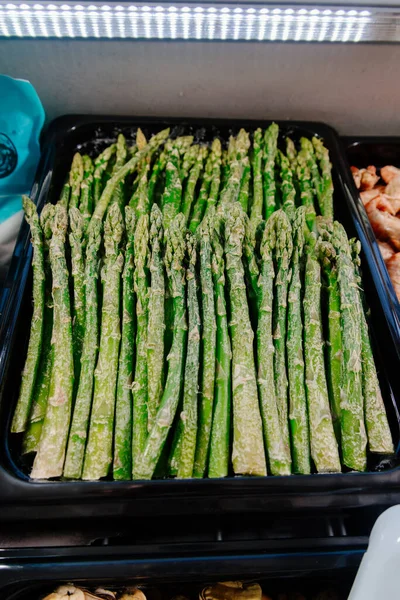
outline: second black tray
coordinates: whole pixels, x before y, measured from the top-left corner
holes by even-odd
[[[369,458],[369,472],[302,476],[254,478],[242,477],[219,480],[173,480],[118,482],[104,480],[97,482],[35,482],[30,480],[25,466],[19,457],[21,438],[9,434],[10,422],[17,398],[26,350],[31,311],[31,287],[30,274],[31,252],[28,228],[24,222],[17,244],[1,305],[2,317],[0,335],[0,504],[0,519],[75,517],[132,514],[166,514],[308,509],[325,509],[333,507],[369,505],[379,501],[389,504],[395,503],[400,489],[400,468],[397,456],[389,461],[379,456]],[[323,138],[333,162],[335,216],[343,223],[349,236],[357,236],[362,244],[363,282],[372,317],[371,322],[375,355],[383,394],[396,447],[400,443],[398,400],[400,396],[399,369],[397,320],[387,295],[382,273],[351,192],[351,177],[343,157],[340,143],[334,131],[327,126],[314,123],[280,122],[282,136],[289,135],[295,139],[316,135]],[[58,119],[51,125],[44,139],[42,159],[32,196],[40,208],[47,202],[56,201],[75,150],[97,154],[121,131],[132,141],[139,125],[148,136],[168,125],[178,134],[193,132],[198,138],[206,140],[216,135],[224,139],[243,126],[250,131],[258,127],[267,127],[271,122],[237,121],[218,121],[70,116]]]

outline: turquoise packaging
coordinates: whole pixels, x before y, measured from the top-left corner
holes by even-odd
[[[29,194],[34,178],[40,155],[40,147],[39,140],[45,117],[44,109],[34,88],[28,81],[14,79],[4,75],[0,75],[0,224],[22,209],[21,194]]]

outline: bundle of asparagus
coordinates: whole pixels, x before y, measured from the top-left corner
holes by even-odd
[[[237,475],[280,475],[337,472],[343,469],[366,470],[368,452],[393,453],[393,445],[371,347],[365,298],[362,293],[358,242],[348,239],[343,227],[333,219],[333,188],[329,155],[321,140],[301,138],[298,145],[287,137],[284,151],[276,123],[263,132],[259,128],[252,135],[241,129],[224,149],[218,137],[208,146],[194,143],[192,135],[170,139],[168,129],[147,140],[138,129],[135,146],[129,149],[123,135],[97,157],[75,155],[58,204],[45,206],[40,219],[30,198],[24,198],[24,209],[31,228],[33,248],[33,314],[28,353],[11,431],[23,434],[23,452],[34,454],[32,477],[95,480],[112,475],[117,480],[173,476],[180,478]]]

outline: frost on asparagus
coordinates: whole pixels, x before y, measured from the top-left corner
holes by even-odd
[[[32,262],[33,270],[33,312],[31,324],[31,329],[26,360],[22,376],[22,380],[20,392],[11,428],[11,432],[21,432],[25,430],[28,424],[29,415],[32,402],[32,397],[39,364],[42,343],[43,323],[43,319],[45,296],[45,279],[43,245],[43,236],[38,215],[34,204],[27,196],[23,196],[23,205],[26,219],[30,226],[31,230],[31,240],[33,248],[33,258]]]
[[[232,385],[233,407],[233,444],[232,455],[233,469],[236,474],[259,475],[266,475],[266,465],[263,440],[262,424],[259,407],[253,347],[253,340],[254,336],[251,326],[244,279],[244,271],[242,263],[242,248],[245,230],[245,215],[240,205],[236,203],[231,206],[226,220],[225,245],[226,267],[229,286],[229,299],[231,319],[230,326],[232,345]]]
[[[53,345],[53,363],[47,407],[39,447],[33,466],[31,476],[35,480],[62,476],[71,413],[74,382],[73,350],[68,271],[65,253],[65,245],[67,229],[68,217],[66,208],[60,204],[56,206],[52,238],[50,244],[50,258],[52,274],[52,289],[54,310]]]

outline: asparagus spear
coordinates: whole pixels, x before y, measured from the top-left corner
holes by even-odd
[[[253,145],[253,158],[252,162],[253,178],[253,204],[251,210],[252,220],[257,222],[262,217],[263,211],[263,175],[262,171],[263,149],[262,150],[263,142],[262,129],[258,129],[254,132]]]
[[[98,204],[103,190],[103,175],[111,159],[116,152],[116,144],[113,144],[108,147],[95,159],[94,166],[93,184],[94,206],[95,208]]]
[[[89,230],[96,219],[98,220],[102,220],[110,202],[114,191],[119,182],[125,179],[125,177],[135,169],[142,159],[150,153],[154,151],[165,141],[169,134],[169,129],[166,129],[153,136],[145,148],[139,151],[116,173],[115,173],[107,183],[97,203],[89,225]]]
[[[247,155],[243,160],[243,171],[240,188],[238,200],[242,207],[246,215],[248,211],[249,201],[250,186],[251,178],[251,170],[250,161]]]
[[[72,339],[72,331],[68,275],[68,270],[65,255],[65,244],[67,229],[68,217],[66,208],[58,204],[55,209],[55,213],[52,238],[50,244],[50,262],[51,260],[54,311],[53,344],[53,363],[47,408],[41,436],[31,475],[32,479],[43,479],[57,477],[62,474],[71,413],[74,382],[74,373]]]
[[[136,222],[134,212],[131,207],[125,206],[125,220],[127,241],[125,251],[125,262],[122,277],[122,327],[117,386],[115,418],[113,474],[115,480],[131,480],[132,470],[132,386],[134,362],[135,336],[135,308],[134,285],[134,250],[135,228]]]
[[[243,164],[248,148],[249,140],[245,131],[244,134],[239,136],[239,134],[234,144],[231,141],[231,147],[233,144],[233,149],[230,150],[231,161],[229,165],[229,174],[225,185],[220,195],[219,202],[223,207],[229,207],[234,202],[238,200],[244,165]]]
[[[15,433],[22,432],[27,428],[36,378],[41,354],[43,329],[43,321],[45,297],[45,278],[43,244],[43,237],[39,219],[34,203],[27,196],[23,196],[23,206],[25,213],[25,217],[31,228],[31,241],[33,248],[33,257],[32,261],[33,273],[33,312],[31,324],[31,328],[26,361],[22,375],[22,381],[18,400],[11,427],[11,431]]]
[[[281,187],[282,199],[282,207],[291,222],[293,221],[296,207],[295,206],[296,192],[293,180],[293,176],[288,158],[283,153],[278,151],[280,166]]]
[[[148,185],[148,177],[150,169],[150,164],[147,162],[141,172],[139,180],[138,185],[132,197],[130,202],[130,206],[135,212],[137,220],[142,215],[148,214],[150,210],[149,198]]]
[[[306,248],[307,257],[306,261],[303,308],[304,312],[304,352],[306,372],[306,385],[309,420],[311,455],[318,472],[340,472],[341,468],[337,444],[333,428],[325,373],[321,311],[321,274],[315,246],[315,238],[310,235]]]
[[[70,174],[70,184],[71,192],[69,202],[69,208],[74,207],[78,208],[80,197],[81,183],[83,179],[83,161],[82,157],[80,153],[76,153],[73,158]]]
[[[86,480],[96,480],[107,476],[112,460],[112,447],[119,349],[121,336],[120,325],[120,296],[121,274],[124,262],[124,258],[120,248],[123,232],[123,218],[118,203],[114,203],[107,213],[104,228],[104,236],[105,258],[102,273],[103,293],[101,323],[100,343],[97,363],[94,375],[94,387],[88,439],[85,456],[82,478]]]
[[[366,450],[367,438],[364,423],[364,404],[362,384],[362,347],[361,324],[361,308],[350,247],[345,230],[338,222],[334,222],[332,242],[337,253],[337,263],[340,294],[343,358],[342,364],[341,429],[343,462],[351,469],[362,471],[366,469]]]
[[[199,371],[200,347],[200,329],[201,325],[199,307],[197,295],[196,264],[197,257],[195,236],[188,232],[186,240],[188,259],[188,267],[186,272],[187,286],[188,337],[184,379],[183,410],[181,414],[182,430],[179,463],[177,474],[177,478],[192,478],[195,457],[197,428],[197,406]]]
[[[257,220],[262,214],[263,208],[266,221],[277,208],[275,198],[276,191],[275,178],[275,163],[277,151],[277,146],[279,131],[279,126],[273,122],[265,132],[264,137],[264,160],[263,185],[264,207],[260,206],[258,201],[257,203],[253,202],[251,214],[251,218]]]
[[[293,469],[294,473],[307,474],[311,473],[309,429],[307,409],[307,402],[305,384],[305,372],[303,352],[303,330],[301,293],[302,289],[301,272],[304,244],[304,234],[306,227],[305,215],[306,211],[305,207],[299,207],[295,213],[293,225],[294,248],[291,266],[291,278],[289,286],[288,297],[287,359],[289,387],[290,409],[289,415],[292,445]]]
[[[234,203],[227,212],[225,238],[226,267],[230,292],[229,299],[231,319],[230,325],[232,345],[232,383],[233,405],[233,443],[232,460],[235,474],[260,475],[266,475],[266,466],[263,442],[262,425],[258,400],[256,377],[253,350],[253,340],[254,336],[250,322],[244,279],[244,272],[242,262],[242,250],[245,228],[245,214],[238,203]]]
[[[220,139],[216,138],[213,141],[211,148],[211,152],[213,157],[213,162],[212,169],[210,190],[207,202],[207,210],[217,205],[220,188],[221,180],[221,157],[222,151]]]
[[[288,137],[286,139],[286,155],[289,161],[292,173],[296,173],[297,161],[297,151],[294,143],[292,139]]]
[[[24,434],[22,452],[26,454],[37,451],[46,412],[52,365],[52,358],[53,354],[52,347],[53,313],[51,270],[49,255],[49,247],[52,231],[55,207],[49,203],[44,206],[40,218],[40,224],[43,234],[44,267],[45,277],[45,298],[42,348],[40,361],[36,378],[30,414],[29,424]]]
[[[148,411],[147,407],[148,399],[148,359],[147,346],[148,342],[149,290],[148,284],[149,250],[149,215],[142,215],[138,221],[135,236],[134,250],[135,256],[135,271],[134,276],[136,297],[137,301],[136,306],[137,329],[136,336],[136,362],[133,389],[133,420],[132,443],[132,468],[135,473],[146,442],[148,426]]]
[[[181,203],[182,191],[182,185],[180,180],[178,167],[175,165],[178,163],[179,155],[178,149],[175,146],[170,153],[166,168],[166,179],[165,188],[162,200],[164,225],[165,231],[167,230],[171,222],[179,212]]]
[[[307,210],[306,219],[308,226],[311,232],[314,227],[315,218],[314,195],[311,183],[311,175],[307,160],[307,153],[305,150],[301,150],[297,156],[297,178],[299,183],[300,199],[302,205],[306,206]]]
[[[85,326],[85,314],[84,267],[83,244],[85,225],[84,219],[78,208],[72,207],[69,211],[69,216],[70,230],[69,237],[71,252],[71,271],[73,279],[73,336],[74,370],[77,383],[79,379],[80,369],[80,363]]]
[[[149,292],[148,321],[147,357],[148,373],[148,431],[150,431],[157,413],[162,395],[164,379],[164,351],[165,317],[164,311],[165,289],[164,269],[162,257],[163,224],[161,212],[157,205],[153,205],[150,218],[150,241],[151,249],[150,264],[151,284]]]
[[[99,332],[98,311],[98,291],[99,251],[101,240],[102,223],[98,221],[87,241],[84,279],[85,285],[85,324],[81,360],[80,358],[81,372],[73,413],[71,428],[69,434],[67,451],[63,474],[67,479],[81,479],[82,473],[92,399],[93,391],[93,379],[98,351],[98,336]]]
[[[126,162],[127,158],[127,147],[126,140],[123,134],[119,134],[117,139],[116,148],[116,158],[114,166],[112,171],[112,175],[116,174],[123,167]],[[118,203],[121,211],[123,214],[125,203],[125,187],[124,180],[120,180],[114,191],[112,201]]]
[[[245,220],[245,236],[243,246],[244,263],[247,281],[248,283],[248,291],[250,306],[250,312],[256,324],[257,320],[258,312],[259,279],[260,273],[259,262],[257,254],[257,237],[262,238],[262,233],[265,223],[261,219],[257,227],[255,222],[247,218]]]
[[[320,201],[320,208],[322,216],[329,218],[333,218],[333,193],[332,170],[332,165],[329,158],[329,152],[320,139],[313,137],[312,142],[317,160],[318,160],[322,177]]]
[[[209,214],[210,223],[214,223],[211,240],[212,244],[212,268],[215,297],[217,333],[216,344],[216,363],[214,411],[212,425],[208,474],[210,478],[228,476],[230,440],[231,414],[231,369],[232,353],[228,327],[226,303],[225,298],[225,263],[223,253],[223,248],[220,237],[222,226],[221,220],[215,217],[214,213]]]
[[[286,333],[288,282],[289,266],[293,248],[292,231],[289,219],[283,210],[278,210],[271,217],[276,230],[270,238],[270,245],[273,250],[276,263],[276,273],[273,310],[273,335],[275,352],[274,357],[274,374],[277,403],[282,435],[289,452],[288,393],[288,386],[286,356]]]
[[[365,422],[368,438],[368,443],[370,451],[376,453],[390,454],[394,452],[392,437],[381,392],[372,350],[365,310],[365,301],[363,291],[361,287],[361,276],[360,267],[361,263],[359,254],[361,247],[359,240],[350,240],[352,250],[353,264],[355,265],[356,279],[359,289],[359,293],[361,321],[362,363],[362,380],[364,399]]]
[[[207,148],[201,147],[198,152],[194,163],[191,169],[183,197],[182,207],[182,211],[181,211],[184,215],[187,223],[189,219],[195,195],[195,191],[198,180],[203,169],[204,161],[207,155]]]
[[[316,160],[312,143],[309,139],[305,138],[301,138],[300,142],[301,146],[311,177],[314,192],[318,202],[319,211],[321,215],[323,215],[322,194],[323,190],[322,185],[322,181]]]
[[[201,148],[198,144],[191,146],[185,152],[180,170],[180,177],[182,184],[187,178],[198,157],[199,151],[200,153]]]
[[[168,370],[167,379],[161,402],[152,428],[148,436],[144,450],[139,459],[138,463],[134,464],[133,479],[151,479],[160,456],[177,411],[183,383],[184,361],[187,336],[187,329],[185,295],[185,275],[183,265],[185,253],[185,217],[179,213],[171,223],[166,236],[166,252],[165,261],[171,289],[171,293],[174,300],[174,332],[172,348],[167,358],[168,362]]]
[[[261,266],[257,280],[256,296],[258,308],[257,346],[258,370],[258,385],[265,443],[270,471],[274,475],[287,475],[291,473],[291,460],[289,447],[284,437],[280,422],[274,382],[274,349],[272,327],[274,268],[271,243],[275,238],[275,224],[273,219],[269,219],[264,230],[260,248],[261,260]]]
[[[202,301],[201,306],[202,328],[201,361],[202,361],[201,390],[199,409],[199,419],[197,443],[193,476],[197,478],[204,477],[207,469],[213,412],[216,358],[216,319],[214,299],[214,292],[212,274],[212,248],[211,244],[212,228],[211,216],[209,214],[203,221],[199,229],[200,271],[201,291]]]
[[[208,156],[202,178],[201,186],[197,200],[193,208],[189,226],[190,231],[195,233],[203,218],[207,206],[207,202],[210,190],[213,170],[214,155],[212,151],[209,154],[207,149],[202,150],[205,154],[204,159]]]
[[[327,354],[328,362],[327,366],[328,382],[328,387],[330,399],[333,424],[337,441],[340,443],[341,431],[341,410],[340,406],[341,400],[342,366],[343,355],[342,348],[341,316],[340,311],[340,293],[338,279],[338,272],[336,262],[336,253],[334,248],[329,241],[320,241],[318,245],[320,256],[320,260],[323,271],[328,297],[328,335]],[[329,233],[327,238],[330,239]]]
[[[68,209],[69,205],[71,190],[71,188],[69,180],[69,172],[68,174],[61,191],[58,202],[66,208]]]
[[[148,193],[149,205],[151,206],[158,201],[156,194],[158,184],[160,180],[161,175],[165,170],[167,162],[167,156],[168,154],[165,149],[163,152],[161,152],[153,167],[149,180],[148,187]]]
[[[94,167],[93,162],[87,154],[82,157],[83,163],[83,178],[81,184],[81,189],[79,209],[84,219],[86,229],[91,217],[93,210],[93,177]]]

